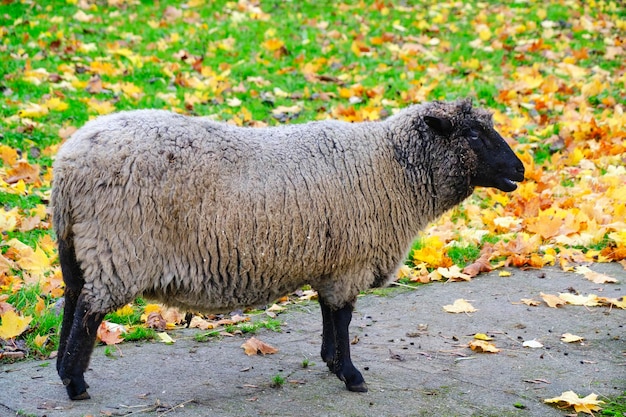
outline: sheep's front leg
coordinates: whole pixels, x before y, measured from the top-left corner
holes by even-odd
[[[90,397],[87,391],[88,386],[84,379],[84,373],[87,369],[94,346],[97,330],[104,317],[104,314],[90,312],[89,305],[85,300],[84,294],[81,294],[78,298],[72,323],[63,356],[58,358],[59,363],[58,370],[59,375],[62,381],[65,386],[70,399],[75,400],[89,399]]]
[[[324,302],[324,300],[321,296],[319,300],[323,318],[323,326],[322,359],[325,360],[330,369],[336,374],[338,378],[344,381],[348,390],[356,392],[367,392],[367,386],[362,375],[354,366],[351,360],[350,351],[349,326],[352,316],[353,305],[349,303],[338,309],[334,310]]]

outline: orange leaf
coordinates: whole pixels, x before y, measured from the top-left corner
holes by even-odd
[[[548,239],[555,236],[559,234],[560,229],[563,223],[562,219],[556,217],[545,215],[541,215],[536,218],[534,222],[530,223],[526,226],[526,229],[533,233],[539,234],[543,239]]]
[[[36,183],[39,179],[39,175],[40,169],[38,165],[30,165],[27,161],[21,160],[16,163],[11,169],[7,170],[8,177],[3,181],[9,184],[14,184],[21,180],[22,180],[26,183]]]
[[[252,355],[256,355],[261,352],[263,355],[268,354],[273,354],[278,352],[278,349],[271,346],[252,336],[251,338],[241,345],[247,355],[251,356]]]
[[[124,326],[109,322],[103,321],[100,325],[97,331],[97,336],[99,340],[108,345],[112,345],[117,344],[123,341],[120,335],[126,331]]]
[[[267,49],[269,51],[276,51],[284,47],[284,42],[278,39],[268,39],[261,44],[263,48]]]
[[[0,159],[2,159],[5,165],[12,166],[16,163],[18,156],[18,154],[16,150],[6,145],[0,145]]]

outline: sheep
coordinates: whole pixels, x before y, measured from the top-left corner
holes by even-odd
[[[72,401],[90,398],[84,376],[95,342],[97,329],[106,314],[142,296],[192,311],[225,312],[246,306],[263,305],[309,283],[317,292],[323,320],[321,358],[350,391],[367,392],[366,381],[351,361],[348,329],[357,295],[364,290],[385,285],[404,260],[415,237],[423,227],[468,197],[478,185],[512,192],[524,178],[524,166],[493,126],[490,113],[466,99],[453,102],[435,102],[413,105],[384,120],[375,122],[351,123],[330,120],[263,128],[246,128],[159,110],[136,110],[107,115],[88,122],[60,147],[53,166],[54,178],[51,199],[60,263],[65,284],[65,302],[56,369]]]

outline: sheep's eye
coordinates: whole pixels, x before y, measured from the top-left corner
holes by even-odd
[[[478,140],[479,138],[479,134],[476,130],[472,129],[468,129],[470,130],[467,133],[468,137],[472,140]]]

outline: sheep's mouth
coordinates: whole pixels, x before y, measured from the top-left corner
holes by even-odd
[[[517,182],[511,179],[507,178],[502,178],[499,182],[496,187],[502,191],[507,192],[514,191],[518,186]]]
[[[524,175],[523,171],[516,171],[513,175],[509,176],[501,176],[496,182],[495,186],[502,191],[507,192],[513,191],[517,189],[518,185],[517,183],[524,180]]]

